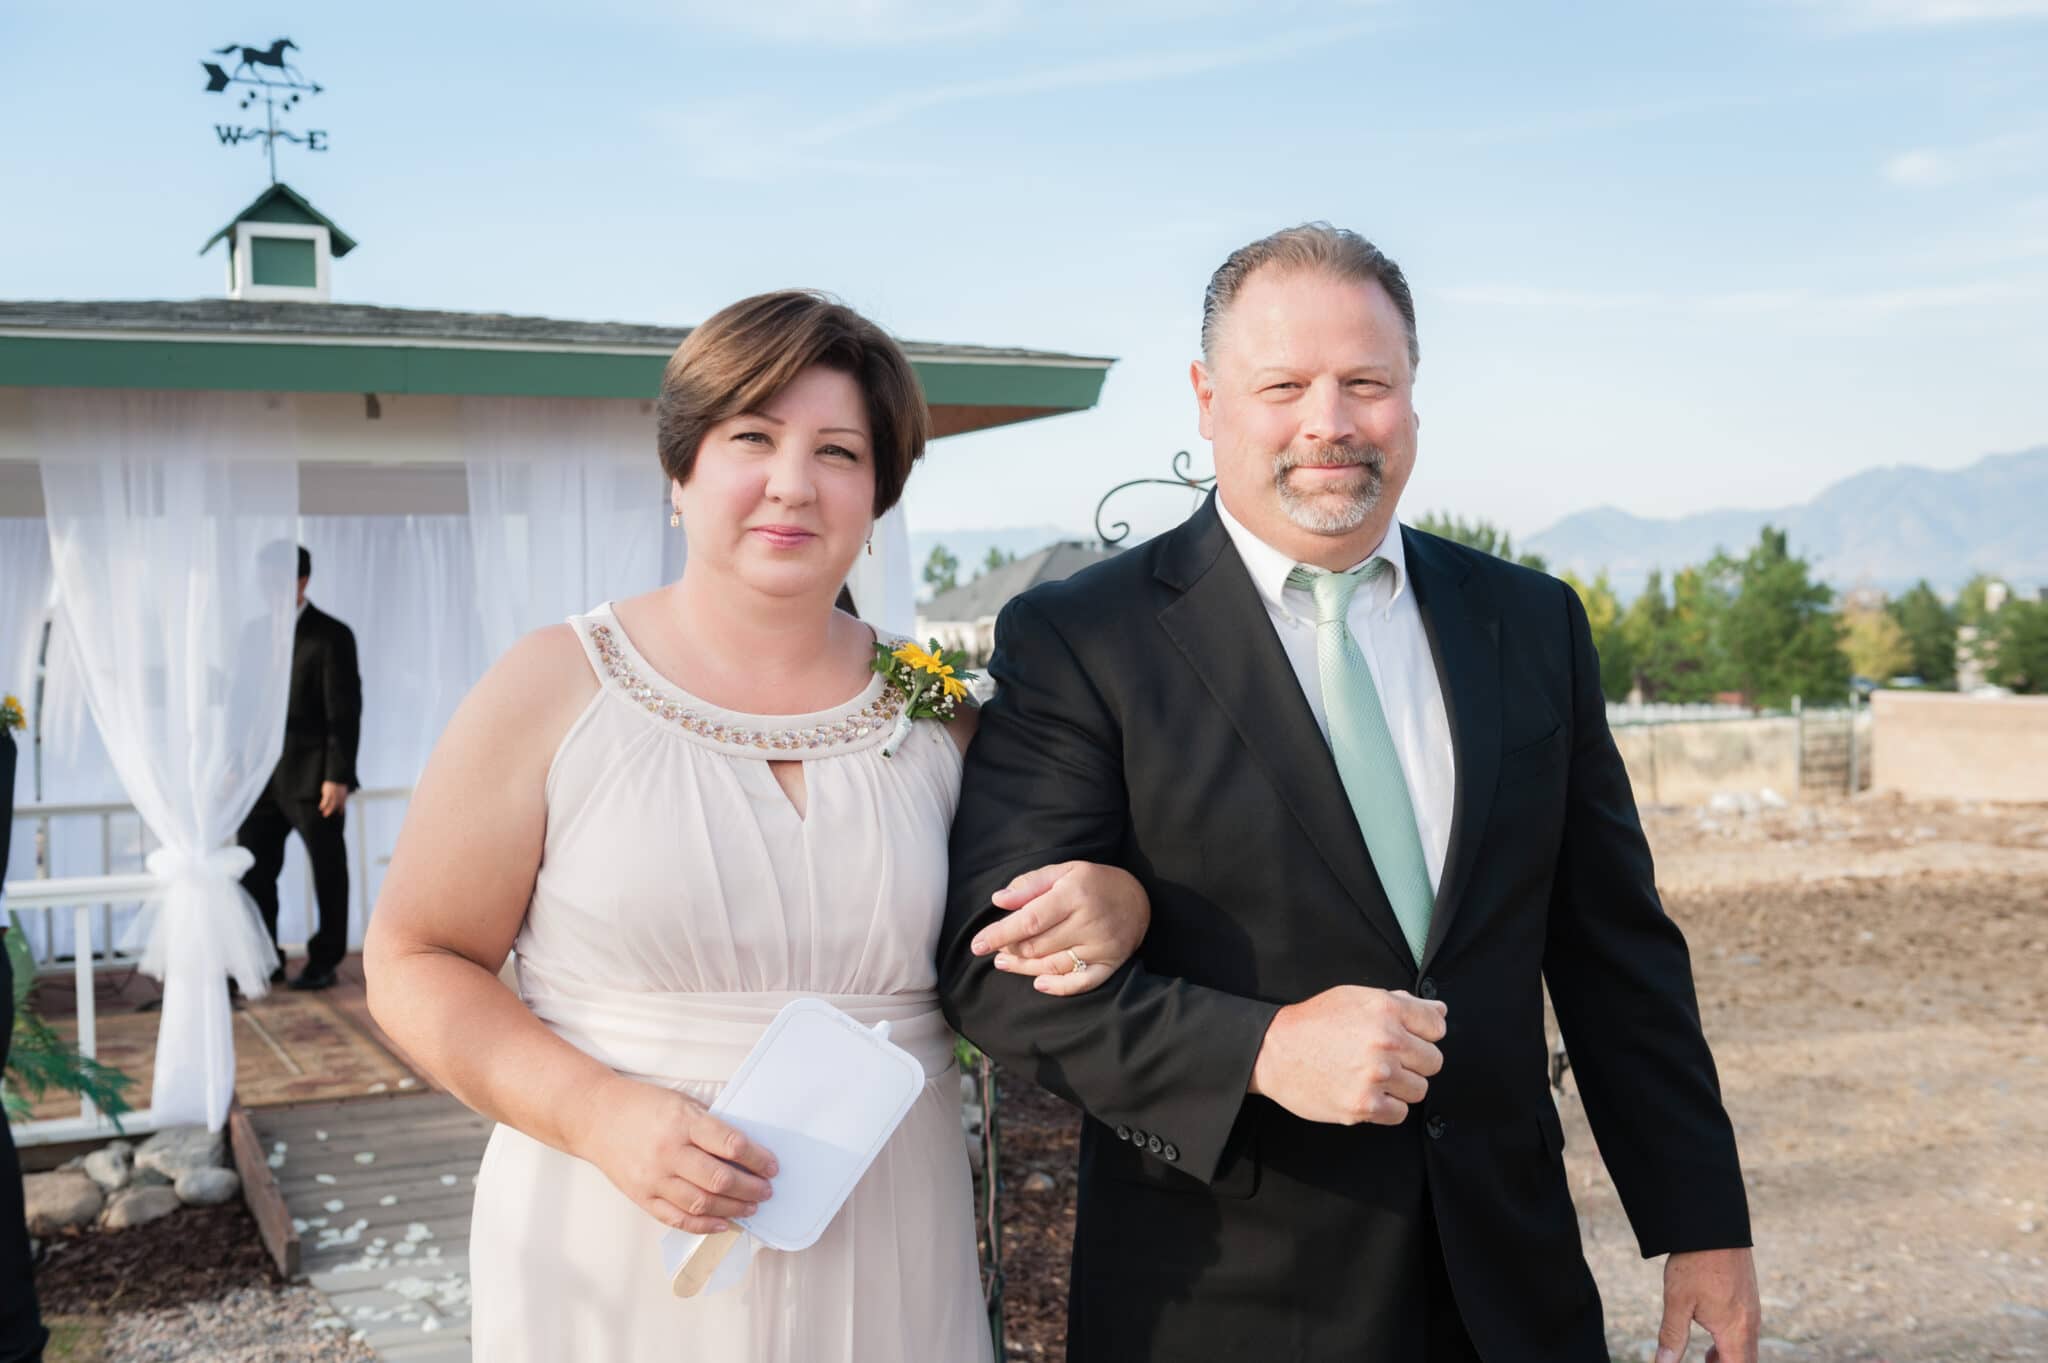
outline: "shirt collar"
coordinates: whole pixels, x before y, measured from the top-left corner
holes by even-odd
[[[1218,493],[1215,504],[1223,524],[1260,595],[1269,606],[1291,616],[1303,614],[1288,600],[1286,580],[1298,562],[1259,538],[1231,513]],[[1375,557],[1385,559],[1389,566],[1387,594],[1377,602],[1381,611],[1391,610],[1407,587],[1407,572],[1400,522],[1393,521],[1379,546],[1347,571],[1354,571]],[[1308,593],[1299,593],[1303,599],[1308,599]]]

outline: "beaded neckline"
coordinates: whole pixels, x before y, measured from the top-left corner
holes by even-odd
[[[691,696],[662,677],[638,654],[607,605],[588,617],[588,636],[602,674],[623,698],[685,735],[732,755],[760,758],[779,752],[825,755],[849,752],[883,743],[905,703],[902,692],[878,673],[854,699],[832,710],[794,716],[765,716],[727,710]]]

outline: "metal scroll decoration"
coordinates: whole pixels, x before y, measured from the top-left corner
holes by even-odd
[[[201,63],[208,76],[207,93],[230,93],[236,98],[238,112],[247,111],[259,100],[266,106],[266,127],[214,124],[214,130],[221,145],[237,147],[249,142],[262,145],[267,153],[271,182],[277,183],[276,144],[281,139],[320,153],[328,150],[326,130],[308,130],[300,134],[278,126],[279,115],[292,115],[305,96],[317,96],[325,88],[307,78],[285,54],[300,49],[290,38],[278,38],[265,48],[232,43],[212,51],[212,57],[237,59],[232,69],[212,59]]]
[[[1106,547],[1118,545],[1131,534],[1129,522],[1119,520],[1106,530],[1103,518],[1106,507],[1110,500],[1129,488],[1145,485],[1157,485],[1178,488],[1200,494],[1212,489],[1216,480],[1215,474],[1198,478],[1192,475],[1192,455],[1184,449],[1174,455],[1172,461],[1173,478],[1142,478],[1127,481],[1111,488],[1098,503],[1095,514],[1095,534],[1100,543]]]

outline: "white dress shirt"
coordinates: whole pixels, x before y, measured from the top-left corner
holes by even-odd
[[[1359,587],[1352,597],[1345,620],[1369,667],[1398,756],[1411,801],[1433,890],[1440,894],[1453,814],[1456,775],[1454,753],[1447,713],[1433,656],[1409,581],[1400,526],[1395,521],[1379,547],[1353,568],[1377,556],[1386,560],[1392,569]],[[1326,743],[1330,740],[1317,655],[1316,611],[1313,594],[1285,583],[1297,562],[1257,537],[1232,515],[1219,494],[1216,504],[1221,519],[1255,585]]]

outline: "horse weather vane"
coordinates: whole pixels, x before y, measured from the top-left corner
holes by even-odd
[[[230,93],[238,100],[238,112],[249,110],[259,99],[266,105],[267,125],[261,128],[216,124],[213,129],[222,145],[238,146],[246,142],[261,142],[267,152],[271,182],[277,183],[276,144],[280,138],[319,153],[327,150],[326,130],[310,130],[300,135],[277,126],[278,115],[290,115],[306,95],[319,95],[324,87],[307,79],[286,57],[285,52],[299,50],[289,38],[279,38],[266,48],[233,44],[214,50],[212,56],[224,58],[238,55],[239,59],[231,71],[215,60],[201,62],[208,76],[207,93]],[[275,77],[265,74],[266,69],[276,73]]]

